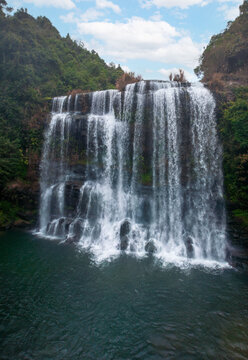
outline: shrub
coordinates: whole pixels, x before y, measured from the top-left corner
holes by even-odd
[[[170,81],[183,82],[187,82],[184,72],[182,69],[179,69],[179,73],[178,74],[174,74],[170,73],[169,77]]]
[[[141,76],[142,75],[139,75],[135,76],[135,73],[131,72],[127,73],[126,71],[125,73],[123,73],[121,77],[116,81],[116,88],[120,91],[124,91],[125,87],[129,84],[138,82],[143,80]]]

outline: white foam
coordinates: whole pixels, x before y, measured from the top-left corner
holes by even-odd
[[[72,133],[77,131],[80,118],[73,119],[73,114],[64,111],[66,102],[68,112],[73,99],[64,97],[54,99],[51,121],[46,137],[41,168],[41,189],[40,228],[38,234],[50,238],[64,240],[68,237],[78,237],[80,248],[91,252],[97,262],[107,261],[120,255],[120,228],[122,223],[128,219],[131,229],[127,234],[128,242],[126,253],[139,258],[146,256],[145,246],[151,240],[158,250],[153,256],[163,264],[176,264],[183,268],[188,266],[225,267],[225,213],[223,203],[223,179],[221,167],[221,149],[217,139],[214,98],[206,88],[198,83],[191,86],[181,86],[174,82],[150,82],[147,90],[147,82],[128,85],[123,96],[116,90],[100,91],[91,94],[91,109],[84,130],[86,134],[86,178],[81,174],[78,197],[76,201],[75,209],[69,210],[66,197],[67,182],[74,181],[73,171],[70,172],[70,159],[67,159],[68,147],[73,147],[75,142],[70,143]],[[144,159],[144,147],[148,121],[151,127],[150,159]],[[145,168],[151,177],[150,189],[141,190],[141,173]],[[186,150],[182,147],[186,137],[191,141]],[[76,109],[80,96],[75,96],[74,108]],[[182,181],[183,170],[187,173],[186,180]],[[185,150],[189,152],[186,157],[181,158]],[[183,161],[188,163],[185,171]]]

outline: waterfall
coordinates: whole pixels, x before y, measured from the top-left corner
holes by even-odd
[[[180,84],[173,82],[142,81],[138,83],[127,85],[125,91],[109,90],[66,97],[54,98],[50,123],[46,132],[41,167],[41,190],[39,234],[69,242],[76,242],[102,259],[118,254],[122,251],[142,256],[148,252],[165,259],[180,259],[225,261],[225,210],[223,196],[222,153],[216,132],[215,101],[209,90],[200,84]]]

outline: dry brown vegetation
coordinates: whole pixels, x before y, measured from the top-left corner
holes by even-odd
[[[181,69],[179,69],[179,73],[173,74],[174,73],[170,73],[169,78],[170,81],[183,82],[187,82],[187,80],[185,76],[184,71]]]
[[[88,93],[92,91],[89,90],[75,89],[71,91],[66,95],[72,95],[70,96],[75,97],[76,94]]]
[[[208,85],[211,89],[220,91],[224,88],[225,84],[225,82],[223,80],[223,73],[215,73],[217,72],[213,73],[211,80],[209,80]]]
[[[122,75],[118,80],[117,78],[116,84],[116,88],[120,91],[124,91],[125,87],[129,84],[138,82],[143,80],[142,76],[141,75],[137,75],[137,77],[134,72],[126,72],[122,74]]]

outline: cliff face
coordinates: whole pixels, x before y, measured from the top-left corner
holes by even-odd
[[[180,256],[224,260],[225,256],[225,215],[223,197],[223,180],[221,166],[222,154],[216,131],[215,102],[211,93],[204,86],[157,81],[142,81],[127,86],[123,92],[116,90],[99,91],[54,99],[50,123],[46,133],[41,166],[41,193],[39,225],[39,232],[47,236],[58,236],[70,242],[79,241],[86,246],[104,248],[110,251],[117,249],[126,250],[134,252],[156,247],[165,249],[166,253]]]
[[[200,65],[194,70],[198,76],[203,75],[203,81],[220,94],[226,99],[234,99],[234,96],[232,92],[233,88],[248,85],[248,6],[247,0],[240,7],[240,16],[233,22],[229,22],[224,32],[213,36],[200,59]]]
[[[222,139],[223,147],[223,162],[225,186],[225,194],[228,213],[229,237],[232,244],[248,248],[248,140],[248,1],[246,0],[240,8],[240,16],[233,22],[229,22],[227,27],[223,33],[213,36],[201,57],[200,64],[195,70],[196,74],[203,76],[202,81],[206,83],[215,94],[217,101],[219,133]],[[242,255],[247,261],[247,255]]]

